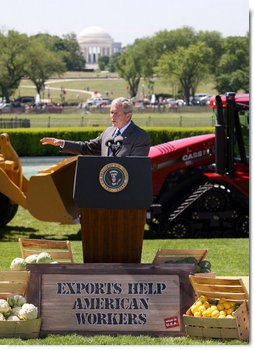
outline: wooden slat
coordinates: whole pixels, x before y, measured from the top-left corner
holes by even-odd
[[[32,239],[20,238],[19,241],[22,242],[22,246],[25,247],[36,248],[36,247],[40,248],[51,249],[67,249],[67,246],[66,242],[68,241],[57,241],[53,240],[37,239]]]
[[[233,293],[242,293],[244,294],[243,290],[241,286],[229,286],[222,285],[224,286],[218,285],[209,285],[201,284],[203,285],[196,284],[196,290],[195,288],[196,293],[200,294],[202,292],[221,292],[228,293],[226,292]]]
[[[28,287],[28,285],[30,274],[28,271],[1,271],[0,274],[0,298],[6,298],[12,295],[16,294],[25,295]]]
[[[65,241],[46,240],[42,239],[35,239],[19,238],[19,243],[22,257],[25,258],[30,255],[34,254],[38,254],[44,251],[49,253],[55,261],[65,262],[69,262],[73,263],[74,261],[70,241],[67,240]]]
[[[23,339],[38,338],[39,336],[40,329],[41,323],[41,318],[38,318],[38,319],[22,321],[15,321],[1,322],[0,333],[0,338],[19,338]]]
[[[6,282],[22,282],[27,283],[27,282],[29,279],[29,274],[31,274],[27,271],[0,271],[0,284]]]
[[[239,301],[248,300],[249,296],[246,288],[243,283],[241,279],[232,279],[210,278],[194,276],[190,276],[190,281],[192,285],[197,296],[204,294],[208,297],[218,299],[223,297],[230,300]]]
[[[157,252],[152,264],[165,263],[168,261],[170,261],[188,257],[193,257],[197,259],[199,261],[203,260],[207,254],[208,250],[206,249],[177,249],[179,250],[173,249],[159,249]]]
[[[192,285],[200,284],[217,285],[237,285],[241,286],[242,285],[239,278],[235,279],[218,278],[214,279],[215,278],[209,278],[197,276],[192,276],[190,277]]]

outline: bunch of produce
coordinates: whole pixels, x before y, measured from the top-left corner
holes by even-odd
[[[209,299],[205,296],[201,295],[190,308],[191,312],[194,317],[201,317],[222,318],[234,318],[233,314],[235,310],[240,306],[234,302],[228,301],[224,298],[220,298],[219,300]]]
[[[185,257],[183,258],[171,259],[166,262],[169,263],[191,263],[195,265],[195,272],[198,273],[206,273],[211,272],[211,263],[207,260],[203,260],[199,261],[194,257]]]
[[[21,295],[15,295],[12,297],[10,297],[6,299],[0,299],[0,321],[13,321],[28,320],[32,320],[38,318],[38,308],[32,304],[27,303],[25,298]]]
[[[33,254],[26,257],[25,259],[23,258],[18,257],[14,259],[13,260],[10,265],[10,269],[14,271],[21,271],[26,270],[26,265],[29,264],[35,264],[52,263],[56,263],[56,261],[53,261],[53,259],[49,253],[45,252],[41,252],[40,254]]]

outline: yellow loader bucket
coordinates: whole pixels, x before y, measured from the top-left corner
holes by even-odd
[[[51,167],[41,171],[36,175],[31,177],[28,184],[27,195],[27,208],[33,216],[42,221],[57,222],[64,224],[69,224],[77,222],[79,215],[79,210],[73,199],[73,187],[76,163],[77,156],[65,160]]]
[[[79,210],[73,199],[73,185],[77,156],[71,158],[67,158],[53,166],[43,170],[28,180],[22,173],[22,168],[20,160],[15,150],[11,145],[9,136],[6,132],[0,135],[0,226],[6,225],[15,215],[19,204],[26,209],[35,217],[40,220],[51,222],[58,222],[64,224],[69,224],[78,222],[79,216]]]

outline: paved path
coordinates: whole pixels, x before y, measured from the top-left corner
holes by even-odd
[[[67,88],[65,88],[65,91],[69,92],[73,92],[78,93],[88,94],[92,96],[93,96],[94,92],[92,91],[82,90]],[[61,90],[61,88],[55,87],[50,86],[50,90],[62,91]],[[30,88],[28,89],[34,88],[34,86],[24,85],[26,86],[22,85],[20,86],[23,88]],[[46,86],[46,83],[45,84]]]

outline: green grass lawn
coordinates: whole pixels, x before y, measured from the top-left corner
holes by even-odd
[[[244,276],[249,275],[249,239],[228,238],[178,239],[160,238],[146,228],[142,254],[142,263],[151,263],[158,249],[208,249],[207,259],[211,262],[213,272],[220,276]],[[19,208],[17,215],[6,227],[0,229],[0,271],[8,271],[11,261],[16,257],[20,256],[18,237],[57,239],[70,239],[76,263],[83,263],[83,257],[80,225],[62,225],[40,221],[31,216],[25,209]],[[0,339],[0,345],[124,345],[241,345],[245,345],[249,343],[238,340],[202,339],[192,339],[188,337],[160,337],[138,336],[113,336],[97,335],[92,337],[71,334],[64,336],[50,335],[44,338],[27,340],[15,339]],[[111,99],[120,96],[128,96],[127,83],[122,79],[116,79],[118,75],[110,73],[107,79],[102,73],[67,72],[62,78],[77,78],[72,81],[52,79],[48,82],[42,98],[52,98],[53,102],[60,102],[60,88],[66,89],[66,101],[77,103],[85,100],[91,96],[89,92],[98,91],[104,97],[107,91]],[[86,126],[110,126],[109,110],[102,113],[86,113],[82,110],[65,111],[61,114],[40,114],[4,115],[4,118],[29,118],[31,122],[31,127]],[[206,109],[194,109],[190,110],[180,110],[176,113],[146,113],[138,111],[134,113],[133,120],[142,127],[147,126],[213,126],[212,110]],[[35,97],[36,91],[30,80],[23,80],[13,97],[30,95]],[[172,94],[172,86],[157,79],[154,86],[154,92]],[[197,92],[204,92],[212,95],[216,93],[213,86],[213,82],[209,82],[198,87]],[[139,92],[149,93],[146,83],[141,81]]]
[[[127,86],[127,82],[123,79],[118,77],[117,73],[111,73],[107,74],[94,72],[67,72],[61,77],[60,81],[56,76],[46,82],[46,86],[41,98],[46,99],[50,98],[55,102],[61,102],[60,89],[62,88],[66,90],[65,100],[75,102],[84,101],[91,96],[91,93],[96,91],[105,97],[107,92],[110,98],[115,98],[120,96],[129,97]],[[37,94],[33,84],[30,80],[23,79],[15,93],[15,97],[19,95],[24,96],[34,96]],[[172,85],[163,81],[160,79],[156,79],[154,83],[154,94],[164,93],[174,95],[174,89]],[[196,93],[206,93],[212,95],[217,93],[214,87],[214,81],[208,81],[210,82],[203,83],[198,86]],[[138,95],[142,94],[147,95],[151,94],[147,86],[146,81],[141,80],[139,87]],[[75,78],[71,82],[70,78]],[[70,91],[72,90],[78,90],[76,91]]]
[[[151,263],[158,249],[168,248],[169,249],[208,249],[207,259],[211,262],[213,272],[220,276],[243,276],[249,274],[249,239],[243,239],[232,238],[200,239],[160,239],[146,228],[142,256],[142,263]],[[83,258],[81,238],[80,225],[60,225],[53,223],[48,223],[40,221],[34,218],[23,208],[19,208],[17,215],[6,227],[1,229],[0,254],[0,270],[8,272],[11,261],[16,257],[20,256],[20,252],[18,242],[19,237],[41,238],[54,239],[70,239],[74,256],[75,262],[79,263],[83,263]],[[192,339],[188,337],[163,337],[135,336],[111,336],[99,335],[91,337],[70,334],[65,336],[50,335],[45,338],[25,340],[15,339],[0,339],[0,345],[110,345],[245,345],[248,343],[239,340],[199,339]]]
[[[36,114],[24,113],[19,115],[13,114],[5,114],[0,117],[8,120],[13,119],[29,119],[31,128],[75,127],[90,127],[92,126],[107,127],[111,125],[110,113],[108,109],[100,113],[97,111],[87,113],[80,109],[73,109],[73,111],[67,110],[60,114],[48,114],[50,113]],[[150,112],[134,112],[132,120],[141,127],[214,127],[214,118],[212,112],[205,108],[199,107],[199,111],[195,110],[186,112],[180,109],[179,112],[168,112],[162,113]]]

